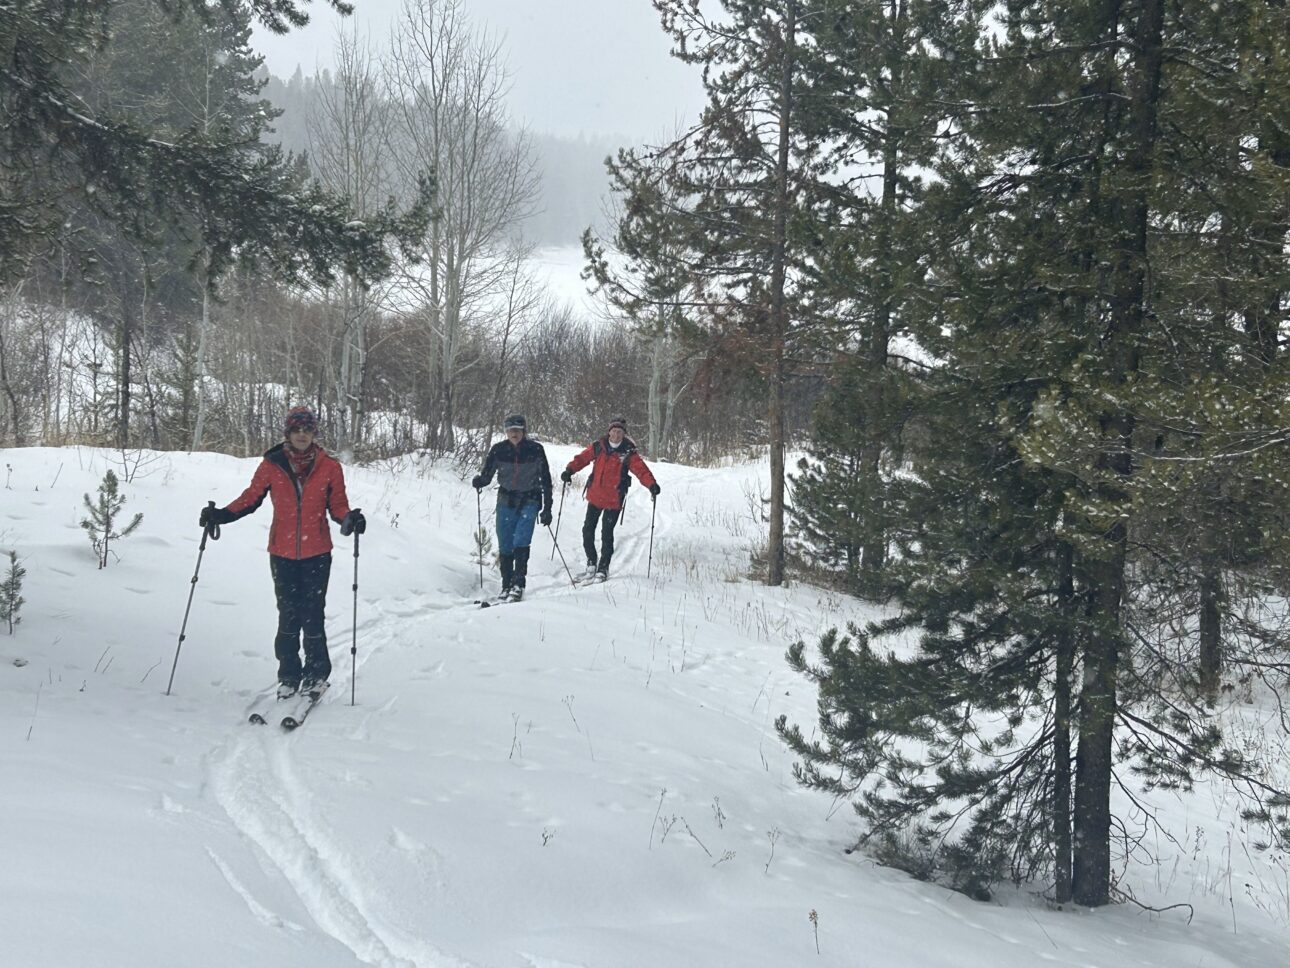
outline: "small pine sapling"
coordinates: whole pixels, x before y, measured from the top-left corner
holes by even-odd
[[[474,536],[474,546],[471,560],[472,564],[491,566],[493,549],[491,533],[485,528],[479,527]]]
[[[19,612],[25,601],[21,594],[22,583],[27,571],[19,564],[17,552],[11,549],[8,554],[9,566],[3,581],[0,581],[0,622],[7,622],[9,634],[14,634],[15,627],[20,621]]]
[[[88,534],[98,559],[100,569],[107,567],[110,543],[128,536],[136,530],[143,518],[143,513],[137,513],[127,526],[120,531],[116,530],[118,518],[126,499],[119,492],[119,483],[114,471],[108,470],[98,489],[98,502],[92,502],[88,494],[84,494],[84,503],[89,513],[81,522],[81,526]]]

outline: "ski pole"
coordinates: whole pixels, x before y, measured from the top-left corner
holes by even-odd
[[[556,525],[553,537],[553,548],[550,559],[554,558],[555,551],[558,541],[558,533],[561,519],[565,493],[567,489],[567,483],[562,483],[561,498],[559,510],[557,516]]]
[[[649,578],[652,566],[652,548],[653,544],[655,516],[657,497],[656,495],[651,495],[652,499],[651,522],[650,531],[649,552],[649,556],[647,564],[647,578]]]
[[[199,547],[199,553],[194,573],[190,582],[190,590],[178,640],[177,646],[166,694],[170,696],[181,647],[186,635],[186,627],[190,612],[201,563],[208,536],[213,540],[218,540],[220,536],[219,525],[208,522],[203,528],[202,538]],[[215,501],[208,501],[208,509],[214,509]]]
[[[481,493],[477,487],[477,533],[476,537],[479,562],[480,587],[482,592],[484,587],[482,538],[483,532],[482,522]]]
[[[552,533],[550,525],[546,525],[548,532],[552,534],[553,543],[554,546],[559,553],[563,564],[572,584],[576,586],[576,583],[568,566],[562,551],[559,551],[558,544],[555,544],[555,538],[554,533]]]
[[[354,549],[353,554],[354,562],[353,599],[353,635],[351,647],[352,668],[351,679],[351,706],[355,706],[356,674],[356,648],[357,626],[359,545],[360,532],[356,530],[353,535],[354,541]]]

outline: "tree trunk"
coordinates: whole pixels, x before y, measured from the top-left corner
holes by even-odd
[[[206,412],[205,399],[206,365],[206,355],[207,341],[210,323],[211,284],[210,275],[210,255],[208,249],[203,258],[203,270],[201,278],[203,297],[197,344],[195,372],[195,393],[196,415],[190,443],[190,452],[200,450],[203,444],[204,428]]]
[[[894,294],[892,261],[896,256],[892,249],[892,227],[898,217],[897,198],[901,143],[904,135],[897,113],[901,102],[903,57],[902,50],[908,19],[907,4],[902,0],[891,8],[893,42],[889,46],[887,64],[892,96],[883,143],[883,186],[877,230],[878,287],[875,310],[864,349],[866,406],[865,439],[861,449],[861,479],[865,485],[866,505],[864,509],[860,586],[870,595],[879,593],[887,552],[885,512],[885,489],[881,473],[881,459],[886,440],[886,374],[891,336]]]
[[[787,222],[789,198],[789,170],[792,110],[792,72],[794,67],[796,2],[789,2],[783,32],[784,47],[781,67],[777,163],[776,168],[769,320],[771,360],[768,414],[770,453],[770,509],[767,584],[777,586],[783,584],[785,564],[784,536],[785,498],[785,426],[783,404],[785,377],[785,346],[788,328],[786,300]]]
[[[1123,511],[1109,528],[1101,529],[1105,546],[1092,569],[1095,607],[1086,651],[1076,778],[1073,900],[1094,907],[1110,901],[1110,798],[1113,765],[1112,745],[1117,708],[1117,677],[1121,638],[1121,608],[1125,597],[1128,524],[1131,503],[1127,488],[1134,471],[1132,438],[1136,416],[1119,406],[1100,415],[1102,452],[1096,463],[1102,482],[1097,489],[1102,503]],[[1108,377],[1121,387],[1139,367],[1137,339],[1145,317],[1145,290],[1150,179],[1157,123],[1162,60],[1163,0],[1143,0],[1134,31],[1129,93],[1128,154],[1120,173],[1118,205],[1112,206],[1119,245],[1112,277],[1109,326],[1105,346]]]
[[[429,408],[426,417],[427,422],[428,446],[437,449],[439,428],[441,417],[441,390],[440,379],[442,337],[440,265],[441,232],[440,223],[437,218],[432,224],[429,268],[430,272],[430,300],[429,311],[430,338],[428,342],[430,353],[428,364],[429,383],[427,389]]]
[[[1105,626],[1117,623],[1123,593],[1124,559],[1122,551],[1095,569],[1097,591],[1092,600],[1092,608],[1102,617],[1093,616],[1084,659],[1084,674],[1080,700],[1081,713],[1077,753],[1074,808],[1074,844],[1072,874],[1072,898],[1076,903],[1097,907],[1110,901],[1110,798],[1113,770],[1112,746],[1117,709],[1118,634]],[[1119,544],[1123,549],[1123,526],[1118,526]]]
[[[21,411],[18,399],[9,379],[7,361],[6,346],[2,329],[0,329],[0,385],[3,389],[9,404],[9,413],[14,447],[22,447],[25,443],[22,431],[22,424]]]
[[[885,566],[886,546],[884,485],[881,474],[881,463],[885,434],[885,381],[890,339],[892,303],[890,235],[891,219],[895,217],[895,199],[898,158],[894,136],[889,132],[885,144],[882,214],[879,226],[880,291],[865,349],[865,393],[866,397],[865,436],[861,449],[859,470],[866,499],[863,522],[861,586],[869,594],[877,593],[881,585],[881,574]]]
[[[340,313],[340,358],[334,386],[336,415],[334,446],[338,452],[344,452],[351,442],[352,397],[351,392],[351,369],[353,365],[354,329],[357,323],[351,279],[347,273],[342,283]]]
[[[1076,616],[1073,581],[1073,551],[1069,545],[1063,545],[1060,551],[1058,606],[1064,619],[1056,646],[1054,701],[1054,715],[1052,821],[1054,853],[1054,899],[1059,904],[1068,902],[1072,899],[1071,754],[1071,704],[1075,649],[1074,634]]]
[[[664,351],[667,339],[663,326],[664,310],[661,303],[658,307],[658,327],[652,339],[651,368],[647,397],[648,426],[647,431],[647,454],[656,458],[661,452],[662,447],[663,397],[662,376]]]
[[[133,322],[134,312],[128,292],[123,292],[121,302],[121,314],[119,330],[119,366],[117,430],[117,445],[122,448],[128,447],[129,443],[131,392],[131,357],[130,346],[133,334]]]
[[[1206,553],[1199,585],[1199,675],[1202,691],[1211,704],[1217,700],[1222,670],[1221,613],[1222,580],[1217,554]]]
[[[446,453],[455,446],[454,410],[456,366],[461,343],[463,284],[461,273],[463,269],[454,239],[446,248],[445,255],[444,304],[440,379],[441,387],[440,445]]]
[[[18,398],[9,377],[9,363],[5,338],[4,324],[0,324],[0,386],[3,390],[8,401],[10,421],[14,446],[19,447],[24,446],[25,441],[22,429],[22,413]],[[21,286],[18,286],[13,297],[14,302],[17,301]],[[15,307],[14,318],[18,315]]]

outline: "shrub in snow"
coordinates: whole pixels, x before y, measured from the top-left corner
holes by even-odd
[[[474,547],[471,559],[473,565],[486,565],[491,567],[493,546],[490,532],[485,527],[479,527],[474,536]]]
[[[8,552],[9,566],[3,581],[0,581],[0,622],[7,622],[10,635],[14,633],[14,627],[20,622],[19,611],[25,600],[21,595],[21,588],[26,572],[19,563],[16,551],[12,550]]]
[[[98,502],[92,502],[88,494],[84,494],[84,503],[88,511],[88,516],[82,520],[81,525],[88,535],[99,561],[99,569],[106,568],[110,543],[128,536],[138,527],[143,518],[143,513],[137,513],[127,526],[120,531],[116,530],[119,515],[126,499],[118,490],[118,480],[113,470],[108,470],[98,489]]]

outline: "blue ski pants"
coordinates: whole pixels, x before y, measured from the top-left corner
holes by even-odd
[[[496,509],[496,527],[499,554],[506,556],[514,553],[515,549],[528,547],[531,543],[534,529],[540,508],[540,501],[527,501],[517,506],[511,506],[510,502],[500,497]]]

